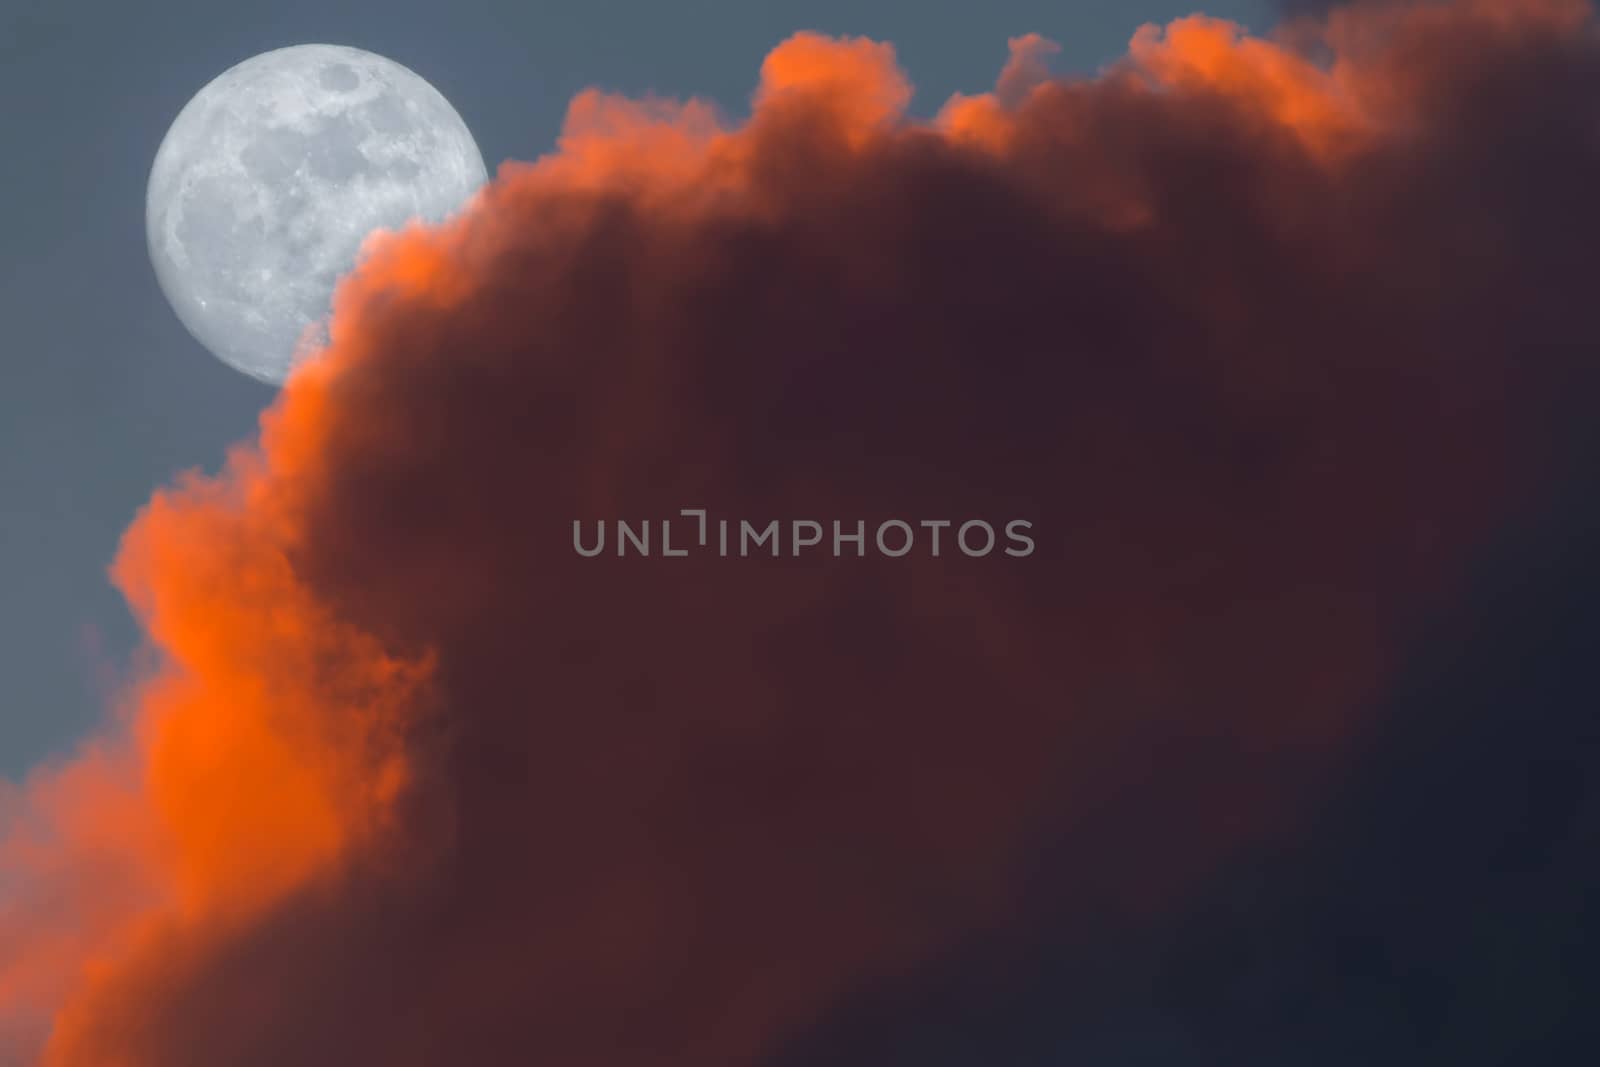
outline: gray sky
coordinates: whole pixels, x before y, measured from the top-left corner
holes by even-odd
[[[1062,69],[1087,71],[1119,53],[1137,25],[1191,12],[1195,0],[683,0],[669,5],[645,0],[432,0],[274,0],[267,2],[8,0],[0,21],[0,181],[12,206],[0,247],[0,319],[6,331],[0,378],[0,775],[15,775],[70,744],[101,716],[138,636],[105,571],[124,528],[151,491],[185,468],[215,469],[227,445],[248,436],[273,391],[214,360],[185,332],[156,287],[143,236],[145,185],[153,155],[170,122],[195,91],[228,66],[270,48],[317,41],[365,47],[411,67],[443,92],[469,124],[491,169],[507,158],[532,159],[551,147],[567,100],[583,87],[712,97],[732,114],[741,114],[766,50],[797,29],[866,35],[893,42],[918,91],[914,110],[927,115],[952,92],[986,90],[1005,59],[1007,37],[1035,30],[1063,44]],[[1263,0],[1210,0],[1205,12],[1262,25]]]

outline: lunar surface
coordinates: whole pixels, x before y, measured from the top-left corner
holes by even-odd
[[[282,382],[294,363],[323,342],[335,281],[354,266],[364,239],[376,228],[398,228],[415,218],[438,223],[456,211],[487,180],[482,156],[461,117],[431,85],[402,65],[357,48],[304,44],[268,52],[233,66],[208,84],[183,108],[157,151],[147,190],[147,240],[160,286],[186,328],[219,359],[266,383]]]

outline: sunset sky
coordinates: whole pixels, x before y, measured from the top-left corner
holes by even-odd
[[[1584,0],[1266,4],[815,3],[27,6],[0,21],[7,181],[18,207],[0,257],[0,310],[12,332],[0,395],[0,1067],[589,1065],[1579,1064],[1597,1047],[1600,735],[1595,726],[1600,541],[1593,254],[1600,236],[1600,25]],[[497,176],[454,222],[383,235],[336,293],[330,344],[277,391],[223,366],[186,333],[157,289],[144,244],[144,182],[161,135],[201,84],[244,57],[307,40],[357,45],[409,65],[452,101]],[[1027,519],[1038,543],[1031,556],[578,557],[572,522],[669,517],[694,506],[731,520]]]
[[[246,436],[272,393],[212,360],[182,328],[157,291],[144,239],[144,183],[165,128],[194,91],[231,64],[270,48],[310,41],[352,44],[404,62],[438,87],[465,117],[491,169],[505,159],[531,159],[552,150],[569,98],[592,85],[627,93],[708,97],[737,115],[746,109],[755,66],[766,50],[798,29],[890,39],[914,68],[918,111],[931,112],[953,92],[984,90],[1005,58],[1008,37],[1036,31],[1060,42],[1062,69],[1088,71],[1120,54],[1138,25],[1189,13],[1192,6],[1163,0],[1135,5],[1007,0],[981,4],[788,0],[755,4],[717,0],[668,7],[631,0],[546,4],[469,0],[449,6],[413,2],[208,3],[167,0],[145,5],[19,0],[0,13],[0,120],[9,144],[28,146],[0,159],[6,187],[29,210],[17,212],[0,253],[0,311],[11,330],[12,351],[0,400],[0,480],[9,501],[0,513],[0,655],[9,689],[0,729],[0,772],[15,774],[72,744],[104,711],[106,680],[138,640],[119,596],[103,577],[123,527],[154,486],[187,468],[215,469],[226,446]],[[1265,21],[1264,4],[1229,0],[1207,11],[1249,22]]]

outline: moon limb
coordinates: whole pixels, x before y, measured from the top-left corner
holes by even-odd
[[[317,337],[328,314],[334,283],[353,266],[363,241],[374,229],[398,227],[416,218],[438,223],[458,209],[487,179],[483,160],[464,122],[440,93],[408,68],[372,53],[340,45],[299,45],[264,53],[231,67],[201,89],[180,112],[157,152],[147,189],[147,241],[159,284],[186,328],[215,356],[262,382],[279,383],[288,375],[303,337]]]

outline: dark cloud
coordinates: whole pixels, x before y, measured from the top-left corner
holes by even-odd
[[[1508,537],[1476,580],[1470,602],[1418,649],[1384,701],[1382,723],[1362,739],[1338,785],[1296,831],[1239,854],[1180,906],[1147,925],[1066,923],[1005,938],[978,937],[931,969],[865,989],[777,1059],[778,1064],[928,1064],[1091,1062],[1277,1064],[1568,1063],[1588,1055],[1600,1034],[1586,1004],[1600,986],[1592,931],[1583,917],[1600,883],[1600,861],[1590,844],[1600,832],[1600,796],[1592,787],[1597,755],[1592,713],[1599,683],[1591,651],[1600,632],[1597,514],[1589,487],[1599,454],[1591,441],[1573,441],[1588,476],[1573,471],[1571,497]]]

